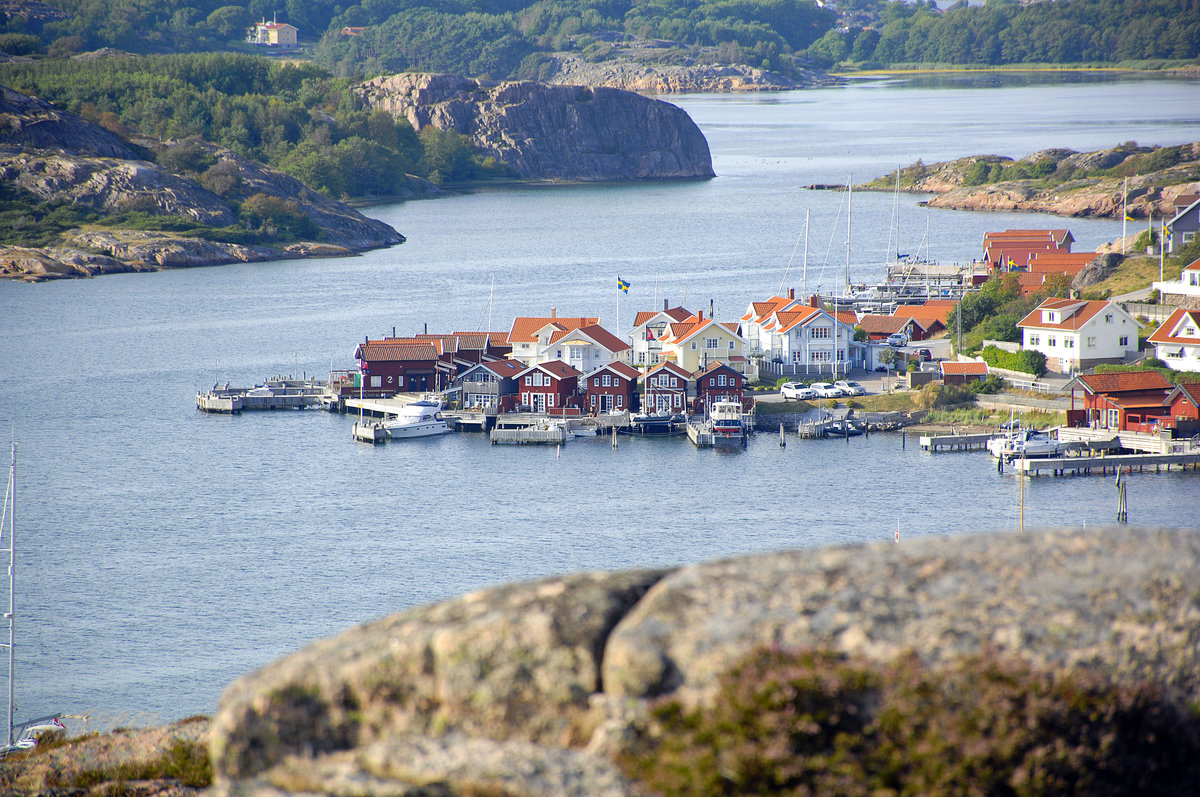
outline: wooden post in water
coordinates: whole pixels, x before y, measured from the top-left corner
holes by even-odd
[[[1116,481],[1118,493],[1117,522],[1127,524],[1127,505],[1126,482],[1122,477],[1121,467],[1117,467],[1117,477]]]
[[[779,428],[779,432],[780,440],[779,442],[780,448],[784,448],[786,445],[785,432],[783,423],[781,421]]]

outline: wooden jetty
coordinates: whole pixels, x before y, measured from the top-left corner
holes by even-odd
[[[522,428],[500,427],[494,428],[490,434],[490,441],[492,445],[503,444],[527,445],[532,444],[563,444],[566,439],[566,431],[564,427],[559,425],[551,425],[547,427],[528,427]]]
[[[1042,475],[1101,475],[1116,474],[1119,468],[1129,472],[1136,471],[1140,473],[1152,468],[1155,473],[1163,469],[1170,471],[1173,466],[1185,471],[1189,465],[1194,469],[1200,469],[1200,449],[1188,452],[1156,454],[1137,453],[1133,454],[1109,454],[1098,456],[1075,456],[1048,458],[1015,459],[1010,461],[1007,467],[1013,467],[1021,474],[1029,476]]]
[[[919,443],[921,450],[933,452],[962,451],[971,451],[986,450],[987,441],[993,437],[993,433],[981,433],[977,434],[960,434],[919,436]]]
[[[711,447],[715,445],[715,435],[704,422],[693,422],[689,421],[686,425],[686,432],[689,439],[697,448]]]
[[[198,392],[196,398],[197,409],[209,413],[237,414],[245,410],[302,409],[323,407],[328,384],[325,380],[309,379],[272,378],[254,387],[232,387],[227,383],[222,387],[215,384],[211,390]]]

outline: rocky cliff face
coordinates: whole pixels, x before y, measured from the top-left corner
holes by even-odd
[[[474,146],[510,167],[520,179],[607,181],[713,177],[711,158],[706,140],[686,113],[674,105],[616,89],[547,85],[529,82],[493,83],[447,75],[401,74],[369,80],[357,89],[368,103],[409,121],[417,131],[429,125],[466,136]]]
[[[653,702],[667,695],[697,706],[710,701],[719,677],[756,646],[827,650],[885,663],[911,651],[934,670],[988,650],[1050,670],[1090,672],[1120,684],[1146,678],[1190,701],[1200,698],[1200,533],[1088,529],[1026,534],[998,534],[767,554],[664,571],[580,575],[485,590],[443,604],[410,610],[328,639],[235,682],[224,695],[212,729],[212,756],[220,793],[611,795],[642,794],[643,788],[617,771],[613,758],[642,738]]]
[[[202,145],[216,160],[229,162],[239,176],[237,188],[221,197],[191,179],[173,173],[146,159],[146,154],[103,129],[37,99],[0,87],[0,183],[46,202],[63,202],[105,213],[134,210],[215,227],[231,226],[238,220],[233,205],[259,193],[293,203],[321,232],[323,241],[282,246],[242,246],[165,233],[121,230],[79,231],[67,234],[59,246],[34,249],[0,245],[0,276],[32,280],[297,257],[346,254],[404,242],[404,237],[382,222],[367,218],[348,206],[317,194],[295,179],[214,145]]]

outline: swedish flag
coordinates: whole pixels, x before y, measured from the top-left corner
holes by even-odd
[[[1133,221],[1135,220],[1131,215],[1127,214],[1124,215],[1124,220],[1127,221]]]
[[[619,277],[618,278],[618,288],[623,292],[627,293],[631,284]]]

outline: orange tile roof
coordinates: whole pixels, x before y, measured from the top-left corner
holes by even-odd
[[[738,320],[745,321],[752,321],[760,324],[779,309],[794,301],[794,299],[778,296],[774,296],[765,301],[755,302],[751,303],[751,309]]]
[[[778,321],[779,332],[784,333],[789,331],[799,325],[804,325],[823,313],[821,309],[805,306],[790,310],[786,310],[775,313],[775,317]]]
[[[1075,378],[1090,392],[1096,394],[1102,393],[1106,394],[1130,392],[1159,389],[1167,390],[1172,386],[1158,371],[1139,371],[1135,372],[1110,372],[1087,374],[1081,374]]]
[[[953,362],[943,361],[938,364],[942,374],[961,375],[989,375],[989,369],[986,362]]]
[[[1200,270],[1200,258],[1197,259],[1183,268],[1184,271]]]
[[[519,317],[515,318],[507,338],[509,343],[528,343],[536,341],[536,333],[548,324],[553,323],[561,329],[568,330],[599,323],[599,319],[592,317]]]
[[[1023,327],[1043,329],[1057,329],[1074,330],[1081,326],[1105,308],[1111,305],[1111,302],[1102,300],[1085,301],[1072,299],[1046,299],[1018,323],[1016,327]],[[1046,323],[1042,321],[1042,310],[1056,309],[1062,311],[1062,320],[1057,323]]]
[[[892,316],[873,314],[866,314],[858,319],[857,325],[869,334],[891,334],[901,331],[906,325],[909,319]]]
[[[1192,325],[1200,331],[1200,310],[1192,310],[1184,308],[1177,308],[1157,329],[1148,336],[1147,340],[1152,343],[1171,344],[1189,344],[1194,345],[1200,342],[1200,335],[1194,336],[1178,336],[1173,334],[1186,320],[1190,320]]]

